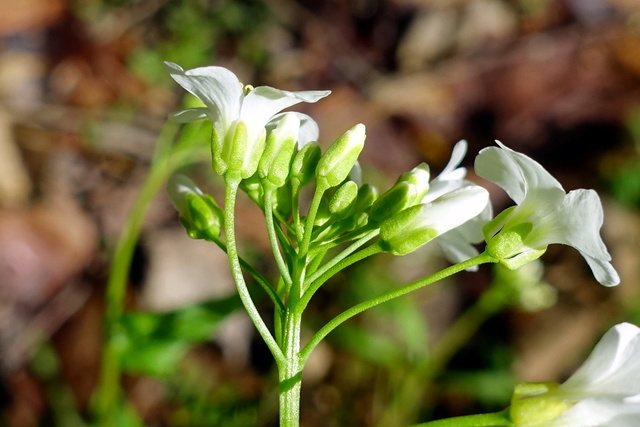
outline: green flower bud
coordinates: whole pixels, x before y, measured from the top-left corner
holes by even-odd
[[[417,194],[417,190],[416,186],[408,182],[401,182],[390,189],[379,197],[373,204],[369,212],[369,222],[375,224],[379,224],[390,218],[397,213],[410,206],[415,201]]]
[[[295,155],[291,166],[290,177],[297,187],[303,186],[310,182],[314,176],[317,166],[321,156],[321,150],[317,142],[310,142],[303,146]]]
[[[289,218],[292,213],[292,203],[291,186],[283,186],[278,188],[276,192],[276,203],[275,208],[280,215],[284,218]]]
[[[426,205],[417,205],[405,209],[383,223],[380,228],[380,234],[381,240],[384,244],[385,250],[396,255],[405,255],[414,251],[431,240],[439,234],[437,230],[426,224],[423,224],[424,210]]]
[[[430,167],[425,163],[421,163],[410,171],[402,174],[400,176],[396,182],[397,185],[403,182],[415,185],[416,193],[415,200],[410,202],[410,204],[420,203],[428,192],[430,186],[429,182],[430,178]]]
[[[238,121],[228,132],[225,139],[221,154],[221,159],[227,166],[225,173],[237,173],[243,179],[249,178],[256,172],[260,159],[265,147],[265,142],[266,132],[264,129],[255,141],[250,141],[248,138],[247,126],[244,122]]]
[[[209,195],[198,196],[194,194],[188,194],[186,197],[190,221],[186,218],[182,218],[182,222],[191,238],[200,239],[211,240],[212,236],[219,239],[223,225],[223,219],[224,215],[222,211],[216,204],[214,199]]]
[[[358,193],[358,185],[353,181],[348,181],[340,186],[329,201],[329,210],[331,214],[340,217],[346,216],[355,205]]]
[[[266,179],[276,187],[282,187],[285,183],[289,174],[292,161],[296,146],[296,140],[300,127],[300,121],[295,113],[286,113],[275,128],[268,135],[264,152],[259,162],[258,171],[260,178]]]
[[[513,422],[514,426],[542,425],[555,419],[568,409],[570,405],[563,401],[553,397],[553,391],[560,385],[556,383],[523,383],[517,385],[512,396],[510,411],[510,417]]]
[[[336,186],[343,182],[354,166],[360,153],[363,149],[366,136],[364,125],[358,124],[349,130],[338,139],[321,158],[316,169],[316,176],[318,185],[327,188]]]
[[[178,174],[171,177],[167,185],[167,189],[170,200],[180,215],[180,221],[185,227],[189,236],[195,239],[204,239],[219,238],[223,224],[223,213],[211,196],[203,193],[190,179],[183,175]]]

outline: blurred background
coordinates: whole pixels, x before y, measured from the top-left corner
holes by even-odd
[[[552,246],[541,260],[515,273],[493,268],[463,274],[355,318],[332,333],[309,361],[303,385],[302,418],[304,426],[399,426],[440,417],[499,410],[507,406],[514,384],[523,381],[562,381],[576,368],[606,329],[621,320],[640,324],[640,150],[640,3],[636,0],[262,0],[0,0],[0,424],[10,426],[85,426],[99,371],[106,283],[113,249],[149,167],[153,150],[167,114],[182,104],[183,91],[169,78],[162,61],[169,60],[188,68],[217,64],[233,70],[243,82],[292,90],[331,89],[331,97],[301,108],[319,122],[323,147],[358,121],[368,126],[368,141],[361,158],[365,180],[386,189],[399,174],[426,160],[436,172],[444,167],[455,142],[465,137],[471,149],[465,161],[471,179],[489,188],[497,211],[509,205],[508,197],[472,173],[474,154],[497,139],[541,162],[567,188],[597,188],[606,211],[603,235],[623,282],[611,290],[598,285],[580,255],[571,248]],[[124,367],[123,390],[145,426],[275,426],[277,406],[277,377],[269,355],[233,298],[234,290],[222,252],[210,244],[187,238],[162,190],[147,214],[128,281],[127,309],[141,315],[130,319],[133,346]],[[355,303],[446,266],[435,247],[428,247],[404,258],[380,257],[357,265],[325,285],[311,305],[307,316],[308,336],[331,317]],[[243,255],[272,273],[261,212],[243,201],[238,221]],[[221,185],[204,164],[191,169],[215,195]],[[424,362],[437,349],[445,354],[438,369]],[[258,299],[266,319],[271,317],[268,298]]]

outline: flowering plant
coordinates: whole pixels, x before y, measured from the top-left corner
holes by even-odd
[[[168,180],[167,191],[189,236],[213,242],[225,251],[240,300],[276,362],[278,372],[280,426],[299,426],[302,371],[311,353],[330,332],[355,315],[464,270],[473,271],[484,263],[499,263],[513,270],[540,257],[551,243],[571,245],[581,253],[602,285],[615,286],[620,281],[599,233],[604,218],[600,201],[594,190],[575,190],[568,193],[539,163],[502,145],[482,149],[475,161],[476,174],[501,186],[517,204],[494,217],[488,191],[466,178],[466,168],[459,167],[468,150],[465,140],[455,145],[449,162],[440,175],[432,179],[429,166],[424,163],[401,175],[390,189],[380,194],[372,184],[362,183],[358,160],[366,139],[366,127],[360,123],[345,132],[323,153],[318,142],[319,128],[310,116],[281,110],[302,102],[314,103],[329,95],[329,91],[288,92],[265,86],[255,87],[242,85],[233,73],[221,67],[204,67],[186,71],[174,63],[165,63],[173,79],[202,103],[201,107],[179,110],[169,117],[181,123],[206,119],[211,123],[211,162],[213,170],[224,179],[224,202],[219,204],[184,175],[176,175]],[[499,413],[428,422],[425,426],[513,425],[517,426],[604,425],[625,426],[638,419],[638,365],[632,362],[638,351],[637,328],[621,324],[606,335],[582,369],[562,386],[522,385],[515,391],[511,409]],[[348,266],[382,252],[402,257],[431,242],[436,242],[453,265],[428,276],[390,290],[352,306],[320,327],[305,343],[301,338],[303,314],[313,296],[329,279]],[[262,210],[278,276],[269,280],[240,256],[236,243],[235,204],[239,191],[244,191]],[[274,304],[273,329],[259,314],[244,276],[251,275]],[[602,414],[595,425],[584,421],[593,410]],[[300,202],[304,186],[313,194],[309,204]],[[633,385],[623,383],[620,379],[634,375]],[[484,240],[487,246],[481,253],[476,246]]]

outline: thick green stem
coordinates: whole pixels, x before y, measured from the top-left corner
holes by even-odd
[[[302,376],[303,363],[299,355],[300,345],[301,323],[301,315],[290,311],[285,313],[285,321],[283,335],[284,363],[278,366],[279,376],[279,399],[280,427],[298,427],[300,414],[300,399]]]
[[[509,427],[513,426],[513,422],[509,419],[509,414],[508,409],[496,413],[482,414],[463,416],[438,420],[428,422],[412,426],[413,427]]]
[[[312,351],[319,343],[325,337],[338,326],[352,317],[368,309],[421,288],[428,285],[471,267],[485,263],[494,262],[498,261],[491,256],[484,253],[473,258],[451,266],[436,273],[381,295],[358,304],[346,310],[334,318],[322,327],[311,339],[301,351],[301,357],[304,362],[307,359]]]
[[[226,187],[225,196],[224,215],[225,235],[227,247],[227,254],[233,279],[235,283],[241,300],[248,314],[265,343],[271,352],[278,365],[284,363],[284,356],[282,352],[258,311],[249,293],[242,271],[237,251],[235,235],[235,204],[240,178],[232,175],[225,175],[225,181]]]

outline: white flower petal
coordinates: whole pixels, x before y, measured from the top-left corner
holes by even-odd
[[[508,148],[498,141],[499,147],[488,147],[481,150],[475,161],[475,170],[478,175],[495,183],[505,190],[510,197],[519,205],[533,188],[536,192],[540,203],[548,204],[552,206],[560,204],[565,193],[560,183],[539,164],[527,156],[516,152]]]
[[[225,68],[213,66],[197,68],[185,71],[179,65],[169,62],[165,62],[171,76],[179,85],[202,101],[210,111],[211,118],[214,122],[219,121],[224,129],[228,128],[239,116],[243,93],[242,86],[235,74]]]
[[[545,424],[545,427],[637,427],[640,423],[640,404],[629,404],[618,401],[607,399],[586,399],[579,402],[564,413],[557,419]]]
[[[288,107],[292,106],[301,102],[306,102],[313,103],[324,97],[329,95],[331,91],[311,91],[293,92],[285,91],[266,86],[260,86],[249,92],[246,96],[242,105],[240,115],[240,119],[246,122],[248,126],[253,126],[262,127],[277,113]]]
[[[610,262],[599,258],[591,257],[590,255],[581,252],[581,255],[584,257],[592,271],[597,281],[604,286],[610,287],[613,286],[617,286],[621,282],[619,275]]]
[[[452,191],[444,195],[425,205],[425,226],[428,222],[429,227],[438,231],[438,234],[442,234],[461,225],[480,214],[485,208],[489,201],[489,196],[487,190],[477,185],[468,185],[468,186]]]
[[[491,203],[487,203],[485,209],[477,216],[457,227],[437,237],[436,240],[448,260],[454,263],[465,261],[479,254],[479,251],[472,245],[482,242],[484,237],[482,231],[482,227],[488,222],[492,215],[492,208]],[[468,270],[471,271],[477,271],[477,267]]]
[[[191,108],[179,110],[170,113],[169,118],[173,121],[179,123],[186,123],[191,122],[202,119],[208,117],[207,112],[209,111],[205,108]]]
[[[628,323],[622,323],[612,328],[603,336],[582,366],[560,387],[563,393],[570,395],[574,394],[579,395],[583,394],[595,396],[612,395],[621,395],[630,396],[640,394],[640,328]]]
[[[466,140],[461,140],[454,145],[452,152],[451,157],[448,163],[443,170],[436,179],[440,177],[443,179],[447,179],[446,176],[453,172],[461,163],[467,153],[468,145]]]

